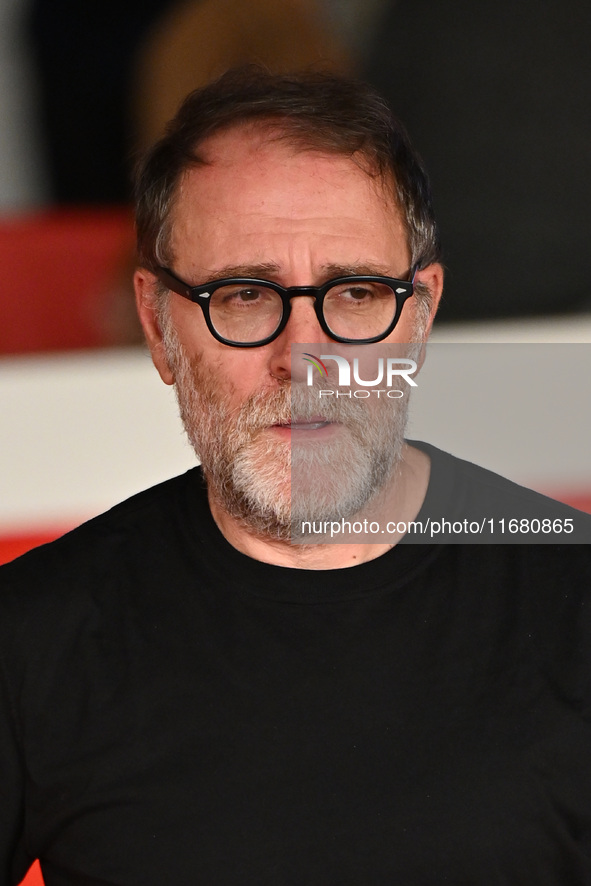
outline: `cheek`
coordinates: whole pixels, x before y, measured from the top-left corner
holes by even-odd
[[[220,395],[232,406],[238,407],[251,396],[269,386],[269,374],[266,361],[251,353],[247,350],[233,349],[220,345],[223,351],[216,351],[206,350],[201,352],[200,367],[201,371],[207,374],[209,385],[217,389]]]
[[[240,403],[252,394],[258,392],[270,383],[269,354],[263,349],[248,349],[232,348],[217,341],[209,332],[201,309],[178,295],[171,309],[171,318],[180,343],[192,364],[197,365],[200,376],[206,377],[210,385],[217,386],[220,391],[227,395],[232,403]]]
[[[249,364],[237,363],[231,377],[228,381],[231,392],[231,399],[238,404],[243,402],[251,396],[259,393],[264,389],[269,387],[269,374],[266,366],[253,361]]]

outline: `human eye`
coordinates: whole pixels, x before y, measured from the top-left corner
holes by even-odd
[[[255,309],[264,307],[275,302],[277,295],[274,291],[261,286],[253,285],[236,284],[221,287],[215,292],[212,300],[214,305],[221,309],[229,311],[234,310]]]
[[[355,281],[348,283],[344,283],[334,287],[327,293],[327,299],[339,305],[344,309],[348,307],[354,308],[369,307],[382,300],[391,298],[393,294],[391,288],[385,284],[373,282]]]
[[[374,296],[374,292],[370,286],[357,284],[358,285],[351,285],[339,292],[339,297],[343,300],[349,300],[355,302],[361,302],[366,300],[370,300]]]

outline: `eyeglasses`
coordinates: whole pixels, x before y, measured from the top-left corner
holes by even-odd
[[[398,322],[406,300],[413,295],[416,265],[409,274],[409,281],[381,276],[350,276],[333,279],[318,287],[311,286],[286,288],[270,281],[253,278],[227,278],[196,286],[185,283],[168,269],[160,267],[156,271],[156,276],[166,287],[200,306],[211,334],[221,343],[235,347],[255,347],[267,344],[277,338],[286,326],[290,315],[292,297],[306,296],[315,298],[314,307],[320,326],[328,336],[340,343],[371,343],[381,341],[390,334]]]

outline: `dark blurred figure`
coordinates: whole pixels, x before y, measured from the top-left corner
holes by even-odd
[[[130,168],[136,149],[157,136],[188,91],[200,86],[229,67],[243,62],[258,62],[277,72],[316,65],[341,70],[349,67],[339,39],[333,36],[330,16],[324,15],[324,4],[315,0],[179,0],[92,0],[87,5],[74,0],[33,0],[30,16],[30,36],[40,82],[44,130],[55,203],[118,203],[130,200]]]
[[[173,117],[185,96],[194,89],[221,75],[228,68],[255,62],[274,72],[284,72],[314,68],[349,72],[354,68],[356,52],[349,45],[347,23],[343,17],[345,12],[354,12],[360,0],[346,0],[342,10],[334,10],[328,0],[238,0],[183,0],[170,4],[138,46],[132,94],[134,126],[140,149],[145,149],[161,135],[165,124]],[[382,0],[364,0],[371,8]]]
[[[467,0],[399,0],[388,7],[367,59],[365,74],[385,94],[407,126],[430,172],[447,265],[446,293],[441,310],[442,318],[495,317],[566,311],[591,307],[589,231],[591,196],[591,6],[587,0],[479,0],[478,4]]]
[[[129,156],[132,149],[128,91],[135,50],[156,17],[170,4],[170,0],[93,0],[85,4],[75,0],[32,0],[29,22],[30,39],[40,85],[44,133],[54,203],[117,203],[130,199]]]

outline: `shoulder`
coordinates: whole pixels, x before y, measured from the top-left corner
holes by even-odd
[[[443,451],[424,442],[408,441],[411,445],[428,454],[431,461],[431,474],[428,491],[422,511],[423,518],[476,521],[482,529],[472,538],[459,538],[458,541],[477,543],[505,543],[572,544],[591,543],[591,516],[554,499],[518,484],[492,471]]]
[[[99,600],[102,607],[112,593],[128,583],[143,584],[167,568],[175,546],[182,546],[185,538],[190,536],[201,511],[207,510],[207,498],[200,470],[193,470],[139,493],[53,542],[34,549],[0,568],[0,642],[5,631],[11,630],[13,634],[26,625],[35,625],[35,633],[42,635],[45,628],[60,631],[59,621],[89,611]]]
[[[91,550],[109,546],[110,541],[118,543],[123,535],[127,537],[146,530],[155,523],[161,523],[182,511],[188,490],[194,489],[198,494],[201,488],[205,499],[205,491],[199,469],[193,469],[182,475],[175,477],[142,491],[119,503],[107,511],[91,519],[54,541],[36,548],[0,568],[0,574],[5,579],[32,571],[44,565],[57,562],[61,558],[75,558],[79,553],[81,558]]]

